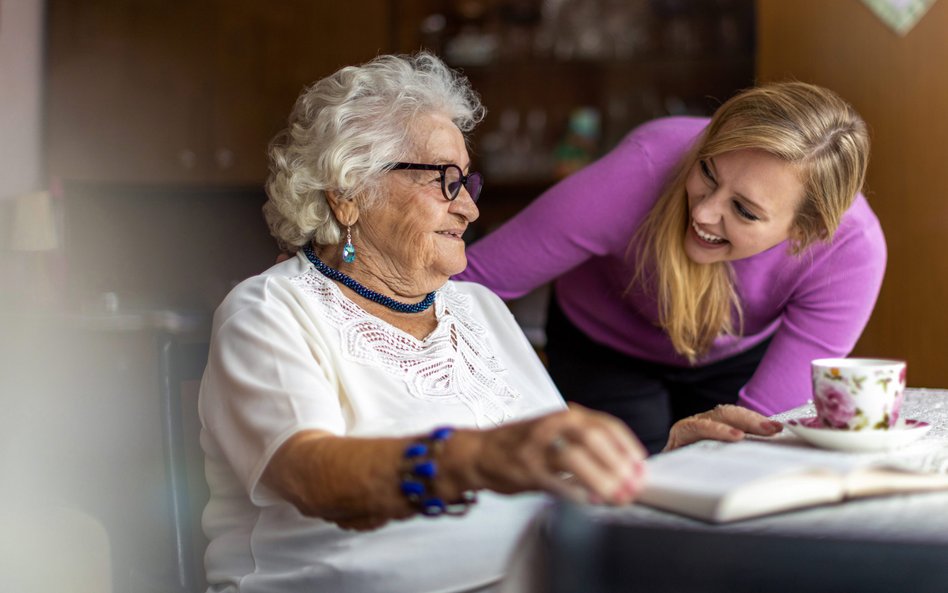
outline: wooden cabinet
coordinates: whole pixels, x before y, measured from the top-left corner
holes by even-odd
[[[192,2],[168,2],[161,0],[89,0],[82,2],[49,0],[47,15],[47,138],[49,174],[68,180],[131,183],[240,185],[259,185],[266,177],[266,146],[282,126],[301,88],[346,64],[361,62],[389,49],[391,4],[388,0],[352,0],[343,4],[295,0],[267,3],[250,0],[199,0]]]
[[[707,114],[737,89],[753,83],[754,7],[753,0],[709,0],[700,3],[677,0],[353,0],[343,3],[296,0],[268,3],[251,0],[197,0],[183,3],[158,0],[48,0],[47,139],[49,173],[67,180],[159,184],[259,185],[266,177],[268,142],[280,128],[301,88],[344,65],[363,62],[380,53],[428,48],[468,75],[489,111],[473,138],[474,163],[487,176],[490,200],[528,200],[571,169],[605,152],[637,123],[665,114]],[[571,145],[577,124],[586,126],[591,136],[578,153]]]
[[[124,181],[140,179],[182,181],[192,176],[205,140],[196,133],[205,85],[195,83],[207,69],[202,53],[192,54],[201,44],[206,18],[193,2],[173,12],[160,2],[126,2],[122,0],[101,0],[81,3],[53,0],[48,5],[47,26],[48,166],[50,174],[72,179],[116,180]]]
[[[867,122],[873,146],[864,193],[882,225],[888,246],[888,262],[885,280],[871,319],[855,349],[854,355],[909,360],[909,383],[913,386],[948,387],[948,366],[944,361],[948,344],[948,316],[945,312],[945,296],[948,292],[948,260],[945,253],[944,225],[948,217],[948,176],[944,175],[945,146],[948,141],[948,120],[942,115],[948,102],[948,45],[944,42],[948,24],[948,2],[936,2],[904,36],[893,31],[867,7],[857,2],[841,2],[760,0],[760,58],[757,72],[762,80],[797,79],[829,87],[851,103]]]

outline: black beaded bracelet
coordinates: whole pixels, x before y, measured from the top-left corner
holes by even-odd
[[[441,452],[447,439],[453,434],[454,429],[449,427],[436,428],[427,438],[413,442],[406,447],[403,458],[402,478],[400,485],[401,492],[425,516],[434,517],[442,515],[460,516],[466,514],[472,504],[477,502],[476,491],[463,491],[461,500],[447,502],[434,494],[434,481],[438,473],[436,458]]]

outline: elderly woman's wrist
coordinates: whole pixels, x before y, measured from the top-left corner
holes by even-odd
[[[468,447],[465,443],[470,440],[463,436],[456,440],[457,431],[450,427],[439,427],[427,435],[412,441],[406,445],[401,463],[399,488],[402,494],[417,511],[427,516],[454,515],[464,515],[477,500],[476,491],[466,485],[471,483],[465,469],[469,463]]]
[[[464,491],[477,491],[485,488],[486,484],[478,468],[478,463],[483,442],[483,432],[472,430],[456,430],[451,440],[445,444],[443,461],[444,477],[439,486],[447,496],[455,496]]]

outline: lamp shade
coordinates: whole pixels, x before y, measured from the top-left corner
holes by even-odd
[[[49,191],[38,191],[19,196],[16,200],[10,248],[16,251],[45,251],[57,249],[58,243]]]

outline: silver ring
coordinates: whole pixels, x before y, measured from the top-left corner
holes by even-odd
[[[558,454],[563,452],[569,444],[566,438],[562,436],[557,436],[550,442],[548,446],[551,452],[555,454]]]

